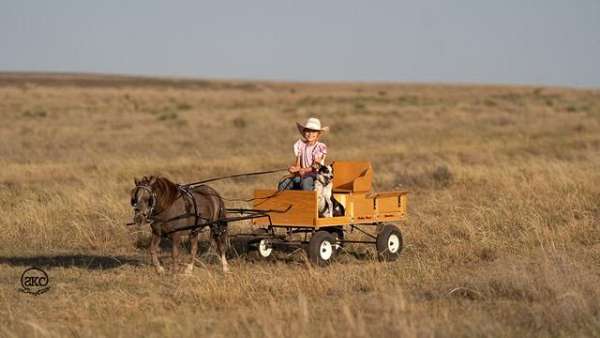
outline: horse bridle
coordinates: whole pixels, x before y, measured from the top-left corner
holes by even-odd
[[[152,188],[146,185],[136,185],[134,188],[135,203],[132,203],[132,207],[133,207],[135,211],[139,202],[137,198],[137,194],[139,189],[145,190],[148,191],[151,197],[151,201],[149,211],[146,215],[145,220],[147,223],[151,224],[155,221],[152,218],[157,201],[156,195]]]

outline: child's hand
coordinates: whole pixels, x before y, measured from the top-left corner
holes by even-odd
[[[303,176],[307,174],[312,172],[314,170],[311,168],[299,168],[299,170],[298,171],[301,176]]]
[[[288,169],[289,172],[293,174],[297,173],[302,169],[296,166],[290,166]]]

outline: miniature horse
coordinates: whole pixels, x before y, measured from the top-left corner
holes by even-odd
[[[159,244],[162,235],[167,234],[172,238],[172,248],[173,270],[177,270],[178,260],[181,238],[184,233],[188,233],[191,246],[191,258],[185,269],[184,274],[191,274],[194,266],[194,261],[197,251],[200,230],[209,224],[211,240],[216,244],[216,249],[222,263],[223,271],[228,273],[228,265],[225,255],[228,240],[227,225],[226,221],[218,221],[225,217],[224,203],[219,194],[213,189],[206,185],[201,185],[191,188],[180,186],[163,177],[152,177],[145,177],[140,180],[134,178],[135,186],[131,193],[131,204],[134,210],[134,223],[140,226],[150,224],[152,232],[150,251],[153,264],[159,274],[163,274],[165,270],[161,265],[158,258]],[[173,231],[178,228],[189,226],[195,224],[199,226],[193,230]]]

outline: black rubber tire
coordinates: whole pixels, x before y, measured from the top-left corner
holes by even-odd
[[[384,261],[394,261],[398,259],[403,248],[403,242],[402,235],[398,227],[393,224],[385,224],[377,236],[376,243],[376,247],[379,260]]]
[[[320,266],[325,266],[331,263],[335,256],[337,252],[334,247],[336,240],[336,236],[326,231],[318,231],[312,236],[306,249],[308,257],[311,263]]]

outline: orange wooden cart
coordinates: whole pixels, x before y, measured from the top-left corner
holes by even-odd
[[[345,215],[336,217],[319,217],[316,191],[287,190],[281,191],[266,189],[256,190],[254,194],[254,208],[258,210],[271,210],[268,216],[251,220],[259,228],[253,234],[250,246],[257,251],[259,257],[267,258],[271,256],[273,249],[279,246],[302,245],[307,252],[309,259],[314,263],[321,265],[329,263],[345,243],[356,243],[375,244],[379,259],[391,261],[399,257],[403,244],[402,236],[397,223],[406,219],[408,193],[404,191],[374,192],[372,188],[373,169],[369,162],[336,161],[333,165],[333,196],[345,207]],[[349,240],[345,234],[356,230],[366,235],[369,240]],[[304,239],[291,239],[298,233],[304,234]]]

